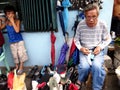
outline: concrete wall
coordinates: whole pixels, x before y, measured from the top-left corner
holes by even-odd
[[[25,66],[42,65],[46,65],[50,63],[51,63],[50,51],[51,49],[50,32],[47,32],[43,33],[44,32],[28,33],[24,32],[22,33],[25,43],[25,44],[29,58],[29,59],[26,63],[25,61]],[[102,3],[103,8],[104,9],[100,10],[100,14],[99,18],[100,18],[106,21],[108,25],[108,30],[110,31],[111,20],[113,7],[113,0],[103,0],[103,5]],[[56,38],[55,47],[56,52],[55,54],[56,56],[55,55],[56,63],[58,59],[60,54],[61,46],[63,45],[64,41],[64,39],[60,25],[59,18],[57,19],[58,27],[58,32],[55,33]],[[67,30],[69,34],[69,38],[72,38],[74,32],[72,31],[72,27],[74,24],[74,22],[76,18],[76,15],[79,13],[76,11],[69,11],[69,19],[68,30]],[[4,34],[5,40],[6,44],[5,42],[6,53],[6,57],[10,66],[14,66],[14,64],[13,60],[9,46],[8,38],[7,34]],[[0,66],[4,66],[4,62],[3,64],[1,61]]]

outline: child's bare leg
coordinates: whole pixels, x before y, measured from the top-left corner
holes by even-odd
[[[19,64],[17,62],[15,65],[15,66],[16,71],[19,67]]]
[[[23,62],[20,62],[19,70],[23,70]]]
[[[19,69],[17,73],[17,74],[21,75],[23,72],[23,62],[20,62]]]

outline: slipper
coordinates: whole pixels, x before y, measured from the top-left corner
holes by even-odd
[[[69,80],[73,72],[74,68],[72,67],[70,67],[67,71],[66,76]]]
[[[38,90],[38,86],[37,88],[38,82],[34,80],[32,80],[32,81],[32,90]]]
[[[18,75],[22,75],[24,71],[22,70],[18,70],[17,73]]]
[[[43,88],[46,86],[46,82],[41,82],[43,83],[39,83],[37,86],[38,89]]]
[[[47,83],[50,88],[50,90],[59,90],[58,84],[54,77],[52,77],[48,80],[50,81]]]
[[[77,86],[78,90],[81,90],[82,87],[80,82],[78,81],[76,81],[75,85]]]
[[[33,77],[35,73],[38,69],[38,66],[36,65],[28,72],[27,77],[32,78],[33,78]]]

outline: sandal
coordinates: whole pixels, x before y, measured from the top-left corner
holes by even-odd
[[[22,70],[18,70],[17,73],[18,75],[22,75],[24,71]]]
[[[36,65],[28,72],[27,77],[32,78],[33,78],[34,75],[38,69],[38,66]]]
[[[82,87],[80,82],[77,81],[75,84],[78,88],[78,90],[81,90]]]

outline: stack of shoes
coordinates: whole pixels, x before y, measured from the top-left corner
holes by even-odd
[[[35,73],[38,69],[38,66],[36,65],[28,72],[27,77],[32,78],[34,77]]]

